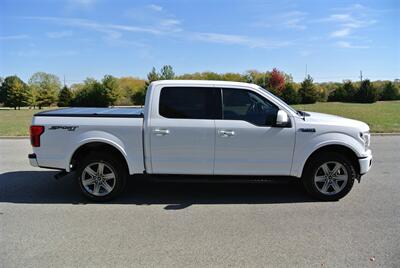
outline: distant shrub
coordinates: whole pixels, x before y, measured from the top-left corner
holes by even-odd
[[[356,92],[355,96],[355,100],[358,102],[363,103],[372,103],[377,101],[379,97],[379,95],[376,88],[371,84],[370,80],[367,79],[367,80],[362,81],[361,86],[360,84],[360,89]]]
[[[398,90],[395,85],[391,82],[387,82],[384,86],[382,93],[380,97],[380,100],[395,100],[399,98],[399,94]]]
[[[108,98],[108,93],[103,84],[93,79],[86,79],[83,86],[76,94],[74,98],[71,102],[71,106],[78,107],[109,107],[110,101]]]
[[[356,92],[356,90],[352,82],[350,81],[346,81],[345,83],[341,85],[335,90],[330,93],[328,97],[328,101],[345,102],[351,102],[355,101],[354,99]]]
[[[72,102],[73,95],[70,89],[66,86],[64,86],[61,90],[58,96],[58,101],[57,106],[62,107],[67,107],[71,105],[71,100]]]
[[[309,75],[308,75],[301,84],[301,86],[298,92],[301,100],[301,103],[306,104],[310,104],[314,103],[318,100],[319,94],[313,83],[313,80],[311,76]]]
[[[286,83],[284,88],[282,92],[282,98],[286,103],[291,104],[296,104],[300,103],[301,100],[299,95],[296,89],[295,90],[295,85],[292,83]]]

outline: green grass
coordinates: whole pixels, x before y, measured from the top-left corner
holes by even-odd
[[[307,105],[294,105],[294,108],[299,110],[312,111],[338,115],[363,121],[367,123],[371,128],[372,132],[400,132],[400,101],[389,101],[387,102],[379,102],[371,104],[339,103],[319,103]],[[27,109],[15,110],[11,108],[0,108],[0,136],[24,136],[29,135],[29,127],[33,115],[41,110]]]
[[[378,133],[387,132],[400,132],[400,101],[382,101],[371,104],[349,103],[340,103],[334,102],[320,103],[305,105],[293,105],[294,108],[298,110],[319,112],[324,113],[337,115],[362,121],[366,123],[370,126],[372,132]]]
[[[37,113],[44,110],[21,108],[21,110],[15,110],[12,108],[0,108],[0,136],[25,136],[29,135],[29,128],[33,114]]]

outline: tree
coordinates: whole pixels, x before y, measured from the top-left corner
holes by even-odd
[[[12,76],[6,77],[4,81],[1,86],[1,99],[5,106],[12,107],[16,109],[26,105],[28,100],[28,88],[26,84],[18,77],[14,75],[15,76]]]
[[[134,105],[144,105],[146,93],[146,91],[142,90],[140,91],[138,91],[134,93],[131,97],[131,101],[132,101]]]
[[[284,75],[275,68],[274,68],[270,74],[269,76],[268,83],[268,87],[270,91],[274,94],[278,96],[282,96],[282,92],[285,87],[285,79]]]
[[[393,83],[389,81],[384,86],[383,91],[380,98],[382,100],[395,100],[397,99],[399,94],[398,90]]]
[[[308,75],[301,84],[301,86],[298,93],[299,93],[301,99],[301,103],[306,104],[311,104],[316,102],[319,96],[318,97],[319,94],[314,85],[312,77],[309,75]]]
[[[109,105],[114,105],[121,97],[122,96],[120,87],[118,79],[110,75],[105,75],[102,81],[103,86],[105,91],[106,91],[106,95]]]
[[[131,94],[131,101],[132,101],[134,105],[144,105],[146,92],[148,87],[151,83],[151,82],[163,79],[169,79],[167,78],[162,77],[162,75],[158,74],[154,66],[151,71],[147,74],[147,80],[145,83],[144,87],[140,90],[136,91],[132,96]],[[164,71],[164,76],[166,76],[171,75],[171,71],[172,72],[172,76],[174,76],[174,74],[172,70],[172,66],[167,65],[162,68],[162,71]]]
[[[34,108],[35,109],[38,104],[37,102],[38,94],[38,90],[36,86],[31,85],[27,85],[29,89],[28,92],[28,104],[29,106]]]
[[[244,75],[245,81],[248,83],[252,83],[262,87],[265,87],[265,83],[266,73],[263,73],[256,70],[248,70]]]
[[[80,86],[76,94],[71,103],[71,106],[78,107],[108,107],[110,103],[107,92],[108,93],[103,84],[94,79],[88,78],[84,82],[82,86]]]
[[[0,77],[0,103],[4,103],[6,96],[5,90],[3,93],[3,88],[2,86],[4,82],[4,81],[3,77]]]
[[[161,80],[170,80],[174,79],[175,75],[175,74],[173,70],[172,66],[168,65],[165,65],[161,68],[159,78]]]
[[[370,80],[367,79],[363,81],[362,82],[358,91],[355,96],[355,100],[358,102],[363,103],[372,103],[377,101],[379,96],[377,91],[375,87],[371,84]]]
[[[300,103],[301,100],[299,95],[295,87],[294,83],[290,82],[285,84],[285,87],[282,92],[282,98],[286,103],[291,104],[296,104]]]
[[[133,96],[136,92],[141,91],[144,89],[146,81],[142,79],[134,77],[121,77],[123,78],[119,78],[119,83],[121,90],[122,94],[122,98],[116,103],[119,105],[130,105],[132,104],[132,100],[131,96]]]
[[[70,89],[66,86],[64,86],[61,90],[58,97],[58,101],[57,105],[60,107],[67,107],[71,105],[71,102],[73,98],[73,95]]]
[[[43,72],[38,72],[33,74],[29,80],[29,85],[37,89],[37,104],[39,107],[39,109],[45,106],[49,106],[55,103],[57,99],[58,94],[61,88],[61,84],[59,79],[57,76]]]
[[[151,82],[160,80],[160,76],[157,72],[154,66],[151,71],[147,74],[147,80],[145,84],[145,88],[146,90],[148,86],[149,86]]]
[[[348,102],[353,102],[356,92],[356,90],[353,83],[352,82],[348,80],[349,81],[344,81],[344,83],[339,85],[335,90],[330,93],[328,97],[328,101]]]

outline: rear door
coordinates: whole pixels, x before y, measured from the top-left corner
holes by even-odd
[[[294,127],[275,127],[276,118],[278,107],[259,94],[249,90],[224,88],[222,91],[222,120],[216,120],[216,137],[215,160],[214,174],[227,175],[289,175],[291,167],[295,138],[295,132]]]
[[[213,174],[215,139],[215,118],[220,116],[220,90],[213,87],[163,87],[160,92],[159,97],[159,106],[155,107],[157,116],[151,119],[150,127],[151,135],[150,139],[152,172],[155,174],[202,174],[206,175]]]

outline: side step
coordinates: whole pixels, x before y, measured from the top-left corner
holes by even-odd
[[[189,183],[272,183],[285,183],[293,181],[299,181],[300,179],[295,177],[285,176],[272,176],[268,177],[264,176],[226,176],[216,175],[212,176],[196,175],[147,175],[145,179],[156,182],[166,182]]]

